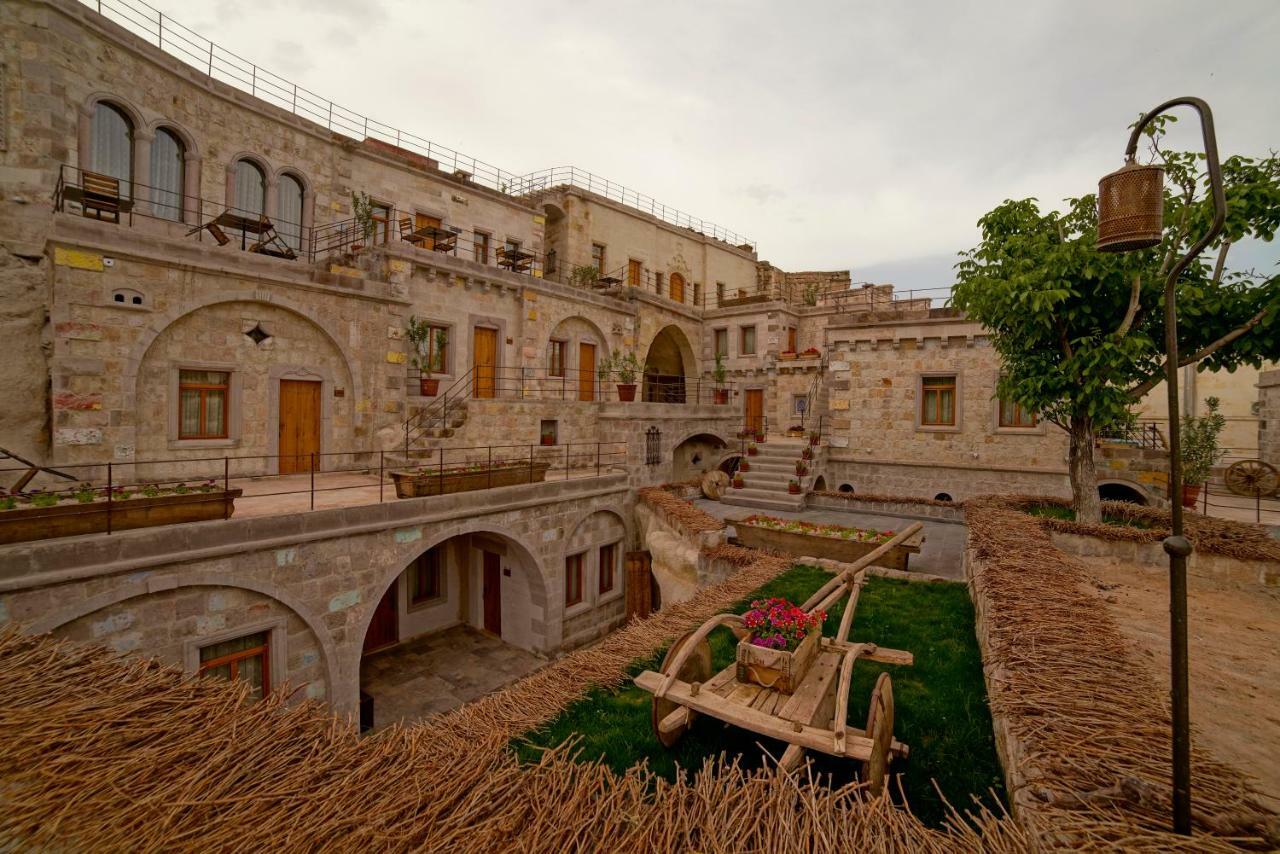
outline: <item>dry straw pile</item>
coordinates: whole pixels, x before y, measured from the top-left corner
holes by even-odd
[[[998,731],[1018,763],[1011,788],[1016,811],[1037,840],[1050,845],[1162,850],[1190,847],[1228,850],[1235,846],[1268,848],[1277,841],[1275,817],[1259,804],[1244,776],[1201,751],[1194,751],[1193,796],[1197,837],[1187,840],[1163,834],[1170,816],[1170,715],[1166,692],[1158,688],[1150,671],[1139,660],[1092,588],[1084,565],[1054,547],[1041,520],[1019,512],[1025,500],[984,498],[966,502],[975,604],[978,609],[991,707]]]
[[[695,507],[693,503],[672,493],[666,486],[645,488],[638,490],[639,499],[664,516],[667,522],[687,533],[694,534],[723,530],[726,526],[725,522]]]
[[[1259,525],[1207,516],[1191,511],[1184,515],[1185,534],[1197,550],[1244,560],[1267,561],[1280,561],[1280,543]],[[1084,523],[1064,519],[1044,518],[1041,523],[1047,528],[1067,533],[1081,534],[1107,540],[1146,543],[1159,543],[1170,534],[1171,517],[1169,510],[1142,506],[1126,502],[1102,502],[1104,515],[1120,520],[1142,524],[1147,527]],[[1070,506],[1065,502],[1044,498],[1028,500],[1026,506]]]
[[[640,621],[489,697],[425,724],[388,729],[362,740],[317,704],[287,705],[281,691],[258,705],[243,705],[244,691],[226,683],[194,682],[150,662],[121,659],[101,649],[8,633],[0,634],[0,782],[6,794],[0,817],[0,844],[6,848],[111,851],[320,851],[324,850],[833,852],[882,851],[1026,850],[1025,838],[1015,822],[981,812],[944,830],[928,829],[907,812],[851,787],[840,789],[710,761],[688,780],[669,783],[638,767],[622,777],[599,765],[575,763],[566,748],[548,752],[537,766],[520,766],[506,747],[510,738],[550,719],[593,684],[621,684],[627,664],[751,591],[787,567],[786,560],[766,556],[697,598]]]

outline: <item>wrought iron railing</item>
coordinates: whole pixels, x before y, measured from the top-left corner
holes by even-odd
[[[623,378],[616,369],[603,372],[565,368],[554,373],[547,368],[511,367],[471,368],[404,422],[404,449],[408,452],[433,431],[450,429],[451,419],[471,402],[488,400],[571,401],[596,403],[619,402],[639,402],[684,405],[728,405],[736,391],[732,383],[718,383],[702,377],[669,376],[637,374],[630,383],[622,383]]]

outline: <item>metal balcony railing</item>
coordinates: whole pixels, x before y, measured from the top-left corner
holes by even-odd
[[[745,244],[754,250],[754,243],[734,232],[661,203],[648,196],[575,167],[557,167],[521,175],[369,117],[327,99],[212,42],[141,0],[80,0],[88,8],[209,77],[332,131],[355,140],[381,143],[427,159],[437,169],[464,182],[479,184],[512,197],[528,197],[557,186],[575,186],[653,215],[662,220],[736,246]]]

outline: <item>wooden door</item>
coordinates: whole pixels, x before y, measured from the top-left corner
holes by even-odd
[[[744,395],[744,424],[748,430],[759,432],[764,429],[763,415],[764,411],[764,389],[747,389]]]
[[[289,474],[310,471],[312,455],[320,452],[321,383],[312,381],[281,380],[279,392],[279,424],[278,431],[279,474]]]
[[[678,302],[683,303],[684,299],[685,281],[682,275],[678,273],[672,273],[670,277],[670,290],[669,295],[672,300]]]
[[[579,400],[590,401],[595,399],[596,355],[596,346],[590,343],[580,342],[578,366],[579,374]]]
[[[398,613],[396,593],[399,579],[392,583],[377,605],[364,639],[363,653],[366,654],[391,645],[398,641]]]
[[[483,551],[483,626],[484,630],[500,637],[501,633],[501,559],[499,555],[488,551]]]
[[[414,221],[415,231],[430,227],[437,229],[441,229],[442,223],[440,218],[420,213],[415,213]],[[434,249],[435,245],[434,238],[429,237],[424,239],[420,244],[423,248],[430,249]]]
[[[474,345],[473,362],[474,376],[473,380],[474,398],[494,398],[496,393],[496,377],[498,342],[498,333],[496,329],[477,327],[474,330]]]

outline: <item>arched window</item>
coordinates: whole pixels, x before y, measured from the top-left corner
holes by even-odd
[[[275,224],[277,232],[286,243],[295,250],[301,250],[304,189],[301,183],[295,176],[285,174],[280,177],[277,189],[277,207]]]
[[[119,179],[121,183],[121,194],[131,196],[134,131],[132,123],[120,109],[106,102],[97,102],[91,122],[90,149],[87,168],[91,171]]]
[[[159,128],[156,133],[151,150],[151,171],[152,201],[156,216],[175,221],[183,221],[184,215],[183,199],[185,160],[185,147],[176,134],[166,128]]]
[[[233,208],[237,213],[251,217],[258,217],[265,214],[266,180],[262,169],[251,161],[242,159],[235,162]]]

